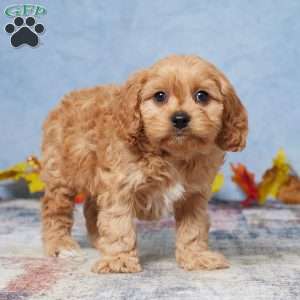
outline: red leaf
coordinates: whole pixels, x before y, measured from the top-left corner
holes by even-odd
[[[240,164],[235,165],[231,164],[231,166],[233,173],[232,179],[244,193],[246,195],[246,199],[242,201],[242,205],[245,206],[250,206],[256,204],[257,204],[258,194],[258,190],[257,185],[255,182],[255,178],[253,173],[250,173],[244,165]]]

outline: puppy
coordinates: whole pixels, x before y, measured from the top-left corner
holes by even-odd
[[[92,270],[98,273],[117,272],[141,272],[137,249],[134,218],[149,220],[158,219],[168,212],[173,212],[176,220],[176,259],[179,265],[186,270],[213,269],[225,268],[229,266],[223,255],[208,249],[208,239],[209,221],[207,213],[207,206],[211,193],[211,186],[219,167],[223,164],[225,151],[240,151],[245,147],[248,128],[247,115],[246,111],[228,80],[215,66],[196,56],[173,55],[159,61],[150,68],[137,72],[122,86],[99,86],[72,92],[63,98],[62,102],[49,115],[44,125],[44,133],[42,147],[42,178],[46,185],[45,193],[42,202],[42,233],[45,252],[51,256],[74,255],[80,246],[71,237],[73,207],[76,193],[83,192],[88,196],[84,210],[88,232],[92,243],[101,253],[101,259],[94,265]]]

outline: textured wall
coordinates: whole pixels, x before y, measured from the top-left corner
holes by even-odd
[[[123,1],[92,1],[52,0],[48,1],[30,2],[44,5],[49,13],[39,20],[46,26],[46,32],[41,36],[42,42],[41,46],[35,49],[25,46],[15,50],[10,46],[7,32],[0,30],[0,168],[6,167],[25,158],[30,153],[39,153],[41,125],[47,113],[57,102],[62,95],[72,89],[95,85],[100,83],[121,82],[134,70],[149,65],[159,58],[171,53],[196,53],[213,62],[228,75],[248,109],[250,117],[250,129],[249,146],[242,154],[229,154],[227,161],[242,161],[259,175],[267,168],[272,157],[280,146],[284,146],[293,164],[300,172],[300,126],[296,123],[300,115],[299,97],[300,93],[300,18],[300,1],[259,0],[251,1],[199,1],[166,0],[162,1]],[[238,196],[229,179],[223,192],[224,196],[233,197]],[[1,29],[11,20],[3,15],[0,19]],[[1,0],[0,9],[16,2]],[[227,164],[224,171],[229,174]],[[3,186],[0,193],[4,193]]]

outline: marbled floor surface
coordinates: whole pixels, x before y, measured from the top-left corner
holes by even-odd
[[[136,274],[95,275],[89,271],[91,266],[98,256],[98,252],[90,247],[87,241],[80,205],[77,209],[74,236],[81,244],[84,255],[81,260],[53,259],[43,257],[41,248],[40,233],[39,202],[35,200],[25,200],[0,201],[0,300],[24,300],[89,299],[93,300],[108,299],[112,300],[121,299],[141,300],[146,299],[161,299],[242,300],[247,299],[264,300],[295,300],[300,298],[300,206],[282,206],[275,202],[261,208],[241,209],[237,204],[223,203],[211,203],[210,208],[212,226],[210,235],[211,247],[223,252],[231,262],[231,268],[217,271],[186,272],[177,267],[174,256],[174,223],[172,219],[165,219],[158,223],[138,223],[139,246],[143,272]]]

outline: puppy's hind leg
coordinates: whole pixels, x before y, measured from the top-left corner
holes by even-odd
[[[96,243],[99,237],[99,233],[97,225],[97,221],[98,211],[96,200],[89,197],[85,200],[84,207],[84,214],[86,222],[86,226],[91,244],[96,248],[97,244],[98,243]]]
[[[77,256],[79,248],[78,243],[71,238],[71,231],[73,223],[73,214],[74,204],[73,195],[68,188],[60,187],[53,189],[46,188],[44,196],[42,200],[42,206],[41,210],[42,216],[42,237],[45,251],[47,255],[64,257],[69,256]]]

